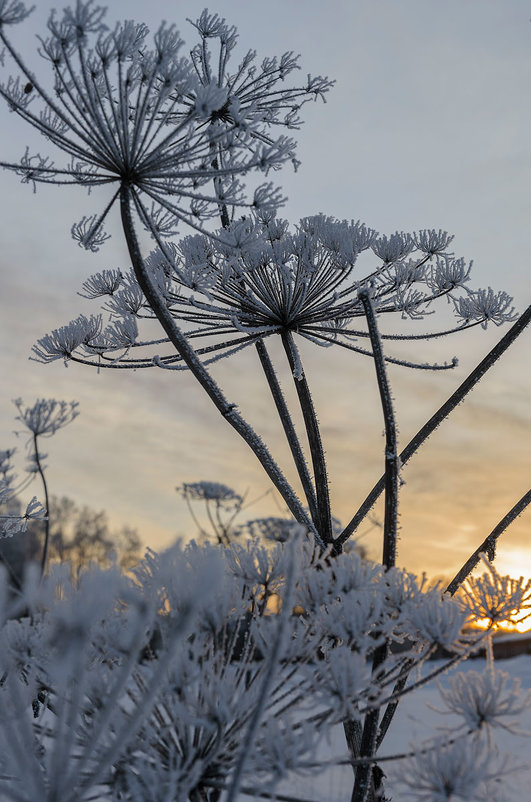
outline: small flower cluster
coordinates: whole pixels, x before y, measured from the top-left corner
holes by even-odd
[[[17,476],[14,470],[12,459],[15,453],[15,449],[0,450],[0,505],[3,509],[0,515],[0,537],[11,537],[16,534],[26,532],[29,520],[39,520],[46,517],[46,511],[34,495],[26,507],[25,512],[21,514],[20,505],[17,499],[18,494],[28,485],[29,481],[17,483]]]
[[[223,506],[227,505],[231,506],[240,507],[243,502],[243,498],[233,490],[227,486],[220,483],[214,482],[201,481],[193,483],[183,483],[183,485],[176,490],[184,497],[193,500],[213,501]]]

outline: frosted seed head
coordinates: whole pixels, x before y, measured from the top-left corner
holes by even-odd
[[[27,18],[35,8],[35,6],[27,7],[24,3],[19,0],[0,0],[0,26],[16,24]]]

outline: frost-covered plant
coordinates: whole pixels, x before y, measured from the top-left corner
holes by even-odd
[[[104,24],[105,8],[78,0],[74,8],[66,8],[62,15],[51,12],[46,37],[40,40],[39,53],[45,63],[38,75],[24,65],[7,33],[6,26],[22,20],[27,13],[12,14],[10,4],[0,11],[0,39],[18,74],[2,84],[0,91],[10,108],[36,129],[67,157],[59,166],[51,158],[26,152],[18,163],[3,163],[35,188],[38,183],[77,184],[86,188],[110,184],[110,198],[104,212],[86,216],[71,231],[80,245],[96,252],[107,238],[102,226],[106,215],[127,186],[127,204],[133,201],[145,226],[162,237],[175,232],[180,221],[200,229],[208,218],[246,208],[275,208],[282,199],[271,183],[262,184],[248,197],[240,180],[254,170],[264,174],[295,158],[295,142],[276,131],[299,127],[298,111],[303,104],[326,94],[331,82],[317,76],[290,87],[288,78],[298,67],[298,59],[291,53],[256,64],[256,54],[250,50],[238,65],[229,64],[237,41],[237,31],[220,18],[205,11],[193,25],[200,39],[187,56],[176,26],[162,24],[149,42],[147,26],[129,21],[110,29]]]
[[[18,411],[16,418],[29,434],[26,444],[28,463],[26,469],[26,479],[17,484],[11,460],[15,452],[13,449],[0,452],[0,503],[8,506],[29,484],[38,473],[41,480],[45,501],[45,507],[34,496],[27,506],[24,514],[20,515],[18,511],[0,516],[0,532],[2,536],[9,537],[26,531],[29,520],[44,520],[45,532],[41,563],[41,574],[45,571],[50,537],[49,514],[49,498],[44,461],[47,456],[39,450],[39,438],[50,438],[60,429],[72,422],[79,415],[77,402],[58,401],[54,399],[39,399],[31,406],[25,406],[21,398],[13,401]]]
[[[115,568],[105,571],[94,566],[82,572],[74,585],[68,565],[53,567],[40,583],[39,572],[29,571],[21,599],[2,609],[2,683],[0,689],[1,728],[0,785],[3,800],[85,800],[112,781],[117,764],[153,709],[157,698],[169,682],[169,671],[178,671],[179,654],[187,652],[183,647],[219,585],[222,567],[219,557],[213,552],[194,555],[192,567],[178,545],[159,562],[155,572],[151,564],[151,583],[134,582]],[[164,614],[164,650],[153,664],[147,660],[150,638],[160,625],[162,591],[170,602]],[[149,687],[139,688],[142,678]]]
[[[184,483],[176,489],[185,501],[191,516],[197,528],[198,535],[204,538],[213,537],[219,545],[228,545],[237,533],[234,521],[241,511],[244,503],[244,497],[236,493],[232,488],[217,482],[200,481]],[[204,509],[207,517],[208,529],[198,518],[194,510],[193,502],[203,502]]]
[[[287,542],[298,530],[298,524],[290,516],[269,516],[238,522],[239,518],[243,512],[257,502],[258,498],[247,501],[247,493],[241,495],[228,486],[217,482],[201,481],[197,482],[186,482],[175,489],[185,501],[200,538],[214,541],[221,545],[228,545],[235,539],[245,540],[249,539],[254,540],[259,538],[265,541],[276,542]],[[333,519],[334,532],[338,535],[343,528],[337,519]],[[205,513],[203,517],[196,513],[194,507],[201,503]],[[358,544],[351,543],[352,547],[360,548]],[[376,524],[373,519],[371,526]]]
[[[486,621],[491,626],[496,627],[505,622],[522,623],[531,616],[531,579],[527,580],[522,576],[518,579],[507,576],[500,576],[486,557],[482,555],[482,562],[488,571],[479,577],[469,577],[462,588],[462,594],[470,610],[471,615],[477,619]]]
[[[429,631],[438,598],[440,622],[467,621],[467,611],[458,600],[446,599],[405,572],[369,564],[353,553],[332,558],[318,553],[301,533],[288,544],[277,544],[268,551],[256,541],[224,547],[192,544],[157,555],[150,550],[131,576],[93,566],[83,570],[74,584],[67,566],[54,565],[42,583],[37,570],[28,572],[21,598],[2,605],[0,665],[3,681],[0,687],[0,792],[3,800],[72,802],[92,799],[125,801],[217,799],[224,788],[230,800],[239,789],[248,796],[274,795],[278,783],[296,773],[317,775],[352,757],[321,758],[330,726],[362,716],[391,695],[393,684],[403,666],[421,666],[437,645],[436,639],[419,636],[419,626],[411,627],[410,609],[423,610],[426,592],[431,598],[425,631]],[[507,691],[505,680],[487,682],[474,671],[465,681],[456,676],[443,701],[473,729],[493,733],[481,745],[481,755],[492,762],[497,727],[507,715],[514,716],[525,701],[516,686]],[[419,754],[409,776],[424,775],[423,783],[438,784],[453,751],[450,733],[436,743],[416,744]],[[480,754],[471,735],[459,735],[460,756],[455,788],[471,788],[486,774],[470,762]],[[457,631],[450,647],[460,658],[484,636]],[[402,647],[388,654],[375,675],[369,664],[385,638]],[[424,684],[441,671],[427,663]],[[473,722],[472,703],[489,714]],[[273,592],[276,605],[264,605],[264,596]],[[399,596],[409,603],[397,607]]]
[[[494,798],[489,790],[489,783],[503,775],[505,766],[489,752],[481,742],[477,741],[464,742],[460,740],[447,746],[441,744],[413,758],[406,768],[398,773],[399,780],[407,789],[410,799],[420,802],[481,802],[486,799]]]
[[[314,700],[325,686],[335,702],[321,721],[343,718],[351,760],[356,769],[353,802],[373,801],[379,792],[375,759],[412,666],[438,646],[466,648],[460,639],[460,615],[452,599],[440,600],[440,590],[425,591],[409,579],[401,588],[396,569],[399,470],[526,326],[531,316],[530,307],[400,454],[386,363],[436,370],[451,367],[391,356],[382,346],[389,341],[422,341],[492,322],[497,325],[515,319],[511,298],[501,291],[469,288],[470,264],[448,250],[453,238],[441,229],[380,235],[358,222],[341,221],[320,215],[304,218],[294,230],[275,215],[282,201],[279,191],[267,182],[247,192],[242,182],[250,173],[267,173],[294,159],[294,142],[277,132],[298,127],[300,106],[327,92],[331,82],[318,77],[290,87],[283,81],[298,65],[292,53],[256,64],[251,50],[233,71],[228,65],[236,43],[236,30],[206,11],[193,24],[200,40],[187,58],[174,26],[161,26],[148,45],[147,27],[128,22],[106,30],[103,9],[88,0],[51,17],[39,50],[52,74],[49,83],[27,67],[12,42],[7,28],[28,16],[23,2],[0,0],[0,40],[15,72],[0,89],[10,109],[35,128],[67,158],[58,168],[50,157],[25,153],[18,162],[1,162],[35,189],[39,182],[111,187],[107,203],[72,227],[73,239],[93,252],[105,242],[104,220],[117,203],[132,270],[105,270],[84,282],[82,296],[102,298],[111,321],[105,326],[102,314],[80,317],[39,340],[33,355],[42,361],[69,360],[115,369],[152,367],[190,370],[221,414],[251,448],[297,522],[306,529],[326,561],[312,566],[311,577],[285,592],[304,595],[297,603],[304,612],[291,640],[278,636],[269,650],[275,617],[267,614],[288,571],[278,554],[270,567],[267,552],[232,552],[238,578],[259,593],[245,610],[259,615],[250,649],[273,654],[260,691],[247,709],[249,758],[258,749],[270,774],[283,760],[277,744],[287,743],[285,718],[268,724],[279,741],[271,748],[258,727],[271,694],[270,678],[278,668],[278,653],[289,644],[297,666],[306,662],[295,651],[304,642],[324,680],[301,696]],[[296,338],[325,346],[340,346],[373,358],[385,425],[385,474],[341,533],[334,532],[324,445]],[[304,496],[302,502],[266,445],[213,378],[207,363],[254,345],[293,457]],[[382,567],[373,574],[371,592],[355,597],[353,579],[340,569],[344,545],[385,489]],[[265,343],[272,336],[280,337],[295,387],[309,453],[308,459]],[[418,333],[380,326],[382,320],[406,319],[412,323],[433,312],[439,298],[451,302],[457,323]],[[197,771],[199,758],[183,762],[184,749],[165,744],[166,773],[161,798],[176,794],[190,765]],[[130,771],[122,798],[147,795],[161,756],[146,759],[141,749],[131,753],[142,762],[142,772]],[[228,800],[235,798],[245,768],[242,753],[214,776],[218,791],[229,783]],[[527,493],[501,522],[485,549],[491,557],[497,537],[531,499]],[[154,241],[155,249],[145,256],[135,227],[139,221]],[[401,659],[393,648],[409,639],[421,650]],[[176,242],[169,239],[183,223],[200,232]],[[450,596],[470,571],[468,562],[448,588]],[[332,596],[321,585],[325,577],[342,580]],[[155,723],[172,739],[164,711]],[[219,736],[207,713],[208,743]],[[286,762],[296,764],[299,752],[285,747]],[[201,736],[184,734],[183,743],[204,743]],[[371,660],[369,666],[352,656],[353,649]],[[327,608],[322,611],[318,592],[327,592]],[[281,611],[278,631],[283,633],[287,616]],[[188,796],[204,798],[195,785]],[[366,270],[359,267],[372,251]],[[249,763],[257,777],[261,768]]]
[[[101,225],[117,199],[133,272],[107,271],[86,281],[82,293],[92,298],[107,294],[113,322],[104,329],[101,316],[82,317],[39,340],[34,355],[44,361],[75,358],[114,368],[158,366],[190,369],[218,409],[253,450],[297,521],[309,527],[321,545],[334,541],[327,472],[317,419],[293,334],[323,345],[335,344],[373,354],[375,333],[352,328],[352,319],[369,314],[361,295],[369,291],[374,312],[419,318],[442,296],[452,300],[459,320],[456,329],[513,319],[514,313],[506,294],[467,289],[471,267],[448,251],[452,236],[437,230],[379,236],[363,225],[320,216],[304,219],[294,233],[274,215],[280,198],[267,187],[258,187],[250,203],[254,216],[231,222],[234,209],[246,204],[238,181],[253,170],[267,171],[293,158],[294,143],[276,135],[279,128],[298,128],[300,107],[310,99],[325,95],[331,82],[317,77],[292,88],[283,83],[298,65],[292,53],[256,64],[251,50],[232,73],[229,65],[236,41],[236,30],[206,10],[194,24],[201,40],[188,57],[182,56],[182,42],[173,27],[161,26],[149,47],[147,27],[129,22],[106,30],[103,8],[80,0],[60,17],[52,13],[40,50],[53,75],[50,88],[25,65],[8,36],[9,25],[25,17],[24,6],[7,4],[0,19],[0,39],[19,76],[4,82],[1,92],[11,108],[71,159],[59,169],[46,157],[25,155],[20,163],[1,163],[32,183],[115,184],[105,210],[85,219],[73,229],[74,239],[93,250],[105,239]],[[224,394],[206,367],[210,358],[225,355],[254,342],[297,467],[309,516],[263,441]],[[281,335],[294,377],[309,442],[314,481],[264,343],[270,334]],[[186,238],[177,245],[166,240],[181,221],[200,229],[211,216],[219,217],[223,230]],[[144,259],[135,230],[134,213],[154,238],[157,249]],[[359,277],[353,271],[359,254],[370,247],[379,262]],[[137,317],[155,317],[164,329],[141,339]],[[197,349],[192,345],[196,337],[213,336],[216,342]],[[157,345],[157,351],[136,358],[136,347]],[[371,348],[360,348],[352,340],[369,337]],[[166,338],[174,353],[157,354]],[[413,336],[415,340],[441,335],[441,330]],[[389,336],[408,339],[412,336],[389,332]]]
[[[508,688],[509,675],[501,670],[496,670],[490,665],[482,673],[472,671],[460,674],[450,679],[448,689],[440,689],[441,698],[445,706],[445,712],[455,713],[463,718],[463,723],[468,732],[484,730],[488,732],[497,727],[519,734],[519,730],[515,727],[514,718],[520,715],[525,707],[531,704],[531,693],[522,694],[520,680],[514,680]]]

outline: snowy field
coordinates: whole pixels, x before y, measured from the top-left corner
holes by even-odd
[[[436,727],[450,727],[454,719],[457,723],[457,718],[437,713],[431,707],[442,707],[437,687],[433,683],[404,697],[381,750],[382,756],[402,752],[433,735]],[[531,738],[514,735],[498,728],[495,734],[501,752],[511,755],[506,764],[509,768],[511,762],[525,768],[520,772],[511,772],[504,780],[503,790],[499,797],[488,802],[524,802],[531,799]],[[350,768],[339,766],[319,777],[294,778],[292,782],[283,784],[277,791],[313,802],[349,802],[352,789],[352,772]],[[523,690],[531,690],[531,656],[524,655],[506,660],[496,660],[496,667],[509,674],[511,678],[519,678]],[[333,734],[328,755],[346,755],[344,736],[342,727],[337,727]],[[392,781],[387,784],[387,792],[394,802],[412,802],[410,793],[394,791]],[[519,719],[519,729],[531,733],[531,707],[527,707]],[[482,672],[484,660],[469,660],[461,670]],[[451,672],[439,679],[441,687],[446,687]],[[383,767],[392,779],[394,763]],[[438,663],[432,662],[428,666],[433,669]],[[241,795],[241,802],[250,799]]]

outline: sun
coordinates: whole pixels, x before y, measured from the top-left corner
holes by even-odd
[[[494,631],[494,632],[499,634],[520,633],[522,634],[531,632],[531,616],[522,621],[516,623],[510,620],[500,622]],[[480,629],[487,629],[489,625],[489,619],[478,619],[473,622],[472,627]]]

